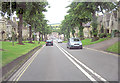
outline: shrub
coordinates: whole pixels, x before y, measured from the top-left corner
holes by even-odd
[[[111,37],[111,33],[107,33],[107,37],[110,38]]]
[[[86,38],[82,37],[81,36],[80,40],[84,40]]]
[[[100,33],[102,34],[99,34],[99,38],[104,38],[108,36],[104,33]]]
[[[7,40],[12,41],[12,37],[8,37]]]
[[[99,40],[99,37],[93,37],[91,42],[93,42]]]

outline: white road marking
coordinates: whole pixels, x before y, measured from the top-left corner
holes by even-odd
[[[74,57],[72,56],[74,55],[72,55],[61,47],[59,47],[56,43],[56,46],[60,49],[62,49],[65,53],[66,51],[66,55],[67,54],[77,62],[85,68],[94,75],[102,81],[108,82],[107,81],[107,80],[102,77],[94,71],[84,64],[80,61]]]
[[[118,54],[115,54],[103,51],[90,48],[86,47],[84,47],[84,48],[95,51],[100,52],[107,54],[110,54],[118,57]]]
[[[38,54],[43,48],[45,45],[35,53],[23,66],[18,70],[17,75],[14,76],[12,81],[18,81],[23,74],[34,60]]]
[[[90,75],[80,66],[70,57],[67,55],[56,43],[56,45],[64,54],[75,66],[79,69],[92,81],[97,81]]]

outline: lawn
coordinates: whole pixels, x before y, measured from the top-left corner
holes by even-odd
[[[24,42],[25,45],[18,45],[16,41],[14,46],[12,46],[12,42],[7,42],[3,41],[2,44],[2,49],[5,51],[2,51],[2,66],[3,66],[9,63],[15,59],[21,56],[22,55],[26,54],[27,53],[31,50],[38,46],[46,44],[44,43],[46,42],[41,42],[39,45],[37,41],[36,40],[35,44],[27,43]],[[1,42],[0,41],[0,43],[1,43]]]
[[[85,39],[81,41],[84,47],[84,45],[89,45],[101,42],[109,38],[100,38],[99,40],[92,42],[90,41],[93,39]]]
[[[88,45],[98,43],[107,39],[109,38],[100,38],[99,40],[92,42],[90,41],[93,39],[85,39],[81,41],[83,45],[84,47],[84,45]],[[63,43],[67,43],[67,41],[63,41]]]
[[[106,50],[110,52],[118,53],[120,56],[120,49],[118,49],[120,46],[120,41],[118,42],[117,42],[108,48]]]

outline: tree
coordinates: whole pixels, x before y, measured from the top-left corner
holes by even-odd
[[[33,3],[29,3],[29,6],[32,5],[33,5],[35,6],[30,9],[29,8],[28,6],[28,9],[28,10],[25,14],[24,18],[25,22],[28,22],[26,23],[30,24],[29,29],[29,39],[30,39],[29,43],[32,43],[32,27],[34,27],[34,31],[36,34],[36,28],[38,24],[37,20],[38,21],[39,18],[40,20],[39,15],[40,17],[43,11],[45,12],[46,10],[44,7],[48,4],[44,2],[41,2],[39,5],[41,5],[41,9],[40,7],[39,12],[36,7],[39,6],[38,5],[38,3],[32,2]],[[36,8],[36,12],[35,9],[35,7]]]
[[[70,8],[68,11],[69,15],[66,16],[64,20],[68,23],[67,24],[69,27],[72,33],[72,34],[74,38],[75,28],[78,27],[79,29],[79,37],[82,38],[83,36],[83,31],[84,27],[82,25],[83,22],[87,22],[90,21],[90,14],[86,15],[86,14],[90,12],[86,12],[84,9],[80,8],[83,9],[78,11],[78,9],[81,9],[79,8],[83,6],[80,5],[84,5],[82,3],[78,2],[73,2],[67,7],[71,7]],[[63,25],[65,23],[64,21]]]
[[[34,12],[38,11],[39,12],[47,10],[45,8],[46,4],[47,6],[46,2],[31,2],[33,3],[29,2],[11,2],[12,7],[11,5],[12,9],[12,14],[15,10],[16,11],[19,18],[18,27],[18,35],[19,33],[18,38],[18,42],[19,44],[23,44],[22,41],[22,32],[23,18],[25,16],[26,16],[29,12],[31,16],[32,14],[33,16]],[[10,16],[10,8],[9,10],[10,6],[10,2],[2,2],[2,10],[5,14],[7,12]],[[30,17],[27,17],[28,20]],[[27,14],[26,13],[27,11]]]
[[[97,19],[96,14],[97,12],[101,12],[105,13],[102,11],[106,10],[104,11],[109,11],[116,8],[116,4],[113,2],[73,2],[67,7],[71,7],[70,8],[68,11],[68,12],[70,16],[71,18],[72,16],[72,20],[70,20],[68,21],[72,23],[69,23],[75,26],[79,27],[79,36],[82,37],[83,37],[83,30],[84,26],[83,28],[82,23],[85,23],[89,21],[92,21],[92,28],[93,26],[92,32],[94,33],[92,33],[94,36],[95,38],[97,35]],[[65,18],[64,20],[66,20]]]
[[[97,37],[97,19],[96,14],[97,12],[101,12],[105,13],[102,11],[106,10],[104,11],[109,11],[117,7],[116,6],[113,2],[85,2],[83,3],[79,3],[77,8],[76,9],[77,12],[83,10],[87,12],[86,14],[89,15],[93,16],[92,17],[91,21],[92,19],[92,28],[93,36],[96,37]]]

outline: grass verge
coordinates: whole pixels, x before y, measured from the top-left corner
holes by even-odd
[[[81,41],[84,47],[84,45],[89,45],[101,42],[108,39],[109,38],[100,38],[99,40],[92,42],[90,41],[93,39],[85,39]]]
[[[16,44],[19,42],[15,42],[15,44],[16,45],[12,46],[12,42],[10,42],[2,41],[2,49],[5,51],[2,51],[2,66],[4,66],[12,61],[17,58],[27,53],[31,50],[38,46],[43,45],[46,43],[44,42],[40,42],[40,43],[39,45],[37,41],[36,40],[35,44],[27,43],[28,42],[24,43],[26,45],[22,45]]]
[[[119,50],[120,45],[120,41],[118,42],[117,42],[106,49],[106,51],[116,53],[120,55],[120,48]]]
[[[93,39],[85,39],[81,41],[84,47],[84,45],[89,45],[101,42],[108,39],[109,38],[100,38],[99,40],[92,42],[90,41]],[[63,41],[63,43],[67,43],[69,41]]]

